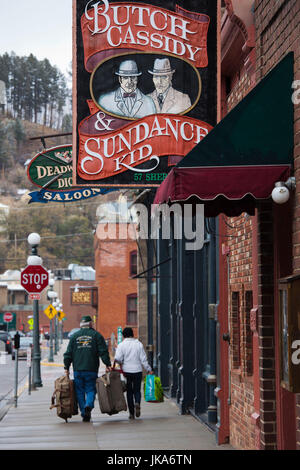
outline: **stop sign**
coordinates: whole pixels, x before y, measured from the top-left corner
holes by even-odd
[[[40,293],[48,286],[49,280],[49,274],[47,270],[43,266],[37,265],[30,265],[23,270],[21,274],[21,284],[24,289],[29,293]]]
[[[4,322],[8,323],[12,322],[13,318],[13,314],[9,312],[8,312],[4,314],[3,317]]]

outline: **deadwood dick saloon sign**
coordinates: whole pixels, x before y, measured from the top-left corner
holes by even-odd
[[[73,150],[75,155],[73,170],[75,186],[130,187],[159,186],[172,167],[202,140],[216,124],[217,100],[217,0],[182,0],[177,2],[168,0],[155,0],[141,3],[104,0],[100,1],[74,0],[74,38],[75,42],[74,65],[74,89],[75,113]]]

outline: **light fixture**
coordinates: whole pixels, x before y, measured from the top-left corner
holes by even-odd
[[[57,293],[54,291],[50,290],[48,293],[48,297],[51,299],[53,299],[57,298]]]
[[[28,237],[28,239],[27,239],[29,244],[33,246],[36,246],[40,244],[41,239],[39,234],[35,233],[31,233]]]
[[[275,183],[275,187],[272,192],[272,198],[274,202],[278,204],[282,204],[286,203],[289,199],[290,195],[290,190],[294,190],[296,186],[295,177],[291,177],[285,182],[281,182],[283,181],[277,182]]]
[[[42,258],[36,255],[32,255],[27,258],[27,265],[32,266],[42,265],[43,263],[43,262]]]

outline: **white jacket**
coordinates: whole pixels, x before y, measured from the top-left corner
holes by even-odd
[[[142,343],[138,339],[132,338],[126,338],[118,345],[115,356],[115,361],[122,365],[123,371],[129,373],[135,373],[142,372],[143,368],[148,372],[152,370],[147,360],[147,357]]]

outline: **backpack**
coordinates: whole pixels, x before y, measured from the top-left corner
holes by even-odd
[[[55,389],[51,399],[51,404],[50,409],[57,408],[57,416],[65,420],[66,424],[68,422],[68,418],[78,414],[78,405],[75,392],[74,385],[74,381],[70,379],[65,375],[55,380]]]

